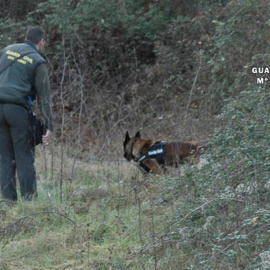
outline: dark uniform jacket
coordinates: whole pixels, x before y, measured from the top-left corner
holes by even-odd
[[[29,100],[29,96],[33,100],[35,97],[36,90],[34,89],[34,85],[35,71],[38,65],[45,62],[44,58],[40,55],[35,47],[30,45],[30,43],[24,43],[22,44],[14,44],[6,47],[2,52],[0,60],[0,71],[10,64],[11,60],[12,61],[16,59],[18,60],[0,74],[0,102],[16,103],[21,104],[28,104]]]
[[[25,105],[31,103],[38,96],[39,107],[47,128],[51,130],[53,129],[52,125],[52,115],[50,101],[50,93],[48,71],[44,59],[40,54],[32,42],[9,45],[1,51],[0,59],[0,103],[12,103]],[[10,65],[10,63],[15,60],[15,62]],[[2,73],[1,72],[4,69]]]

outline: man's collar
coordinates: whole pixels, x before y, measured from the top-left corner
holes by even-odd
[[[37,49],[35,44],[34,43],[30,41],[26,41],[25,43],[29,45],[29,46],[33,48],[39,53]]]

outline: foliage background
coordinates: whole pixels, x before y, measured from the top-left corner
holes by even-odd
[[[270,269],[269,225],[269,176],[270,172],[269,129],[269,84],[257,84],[256,77],[268,77],[268,74],[252,74],[252,67],[267,67],[269,63],[269,35],[270,2],[265,0],[194,0],[190,1],[160,0],[133,1],[129,0],[79,0],[7,1],[1,0],[0,21],[0,48],[14,42],[22,42],[27,28],[34,25],[42,26],[47,34],[45,57],[50,71],[56,129],[53,143],[49,149],[38,149],[37,156],[40,195],[37,204],[18,203],[12,210],[0,209],[3,222],[0,226],[0,269],[180,269],[256,269]],[[140,129],[146,137],[166,140],[198,139],[209,145],[204,157],[207,161],[201,169],[186,165],[171,171],[168,175],[144,177],[133,164],[126,164],[122,157],[122,143],[126,129],[133,133]]]

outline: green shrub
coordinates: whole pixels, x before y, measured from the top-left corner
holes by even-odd
[[[253,269],[262,263],[259,254],[263,254],[268,251],[269,211],[270,187],[269,177],[270,173],[270,155],[269,146],[270,136],[269,132],[270,126],[269,94],[260,87],[256,89],[249,89],[240,93],[238,97],[226,100],[227,104],[218,117],[221,127],[216,129],[212,137],[208,142],[209,147],[205,155],[209,162],[199,170],[195,168],[185,171],[181,182],[170,182],[177,204],[181,206],[176,210],[166,237],[172,242],[179,243],[180,252],[188,255],[183,261],[190,261],[190,269],[196,269],[203,265],[204,269]]]
[[[269,58],[266,54],[266,49],[269,43],[269,27],[267,23],[269,19],[266,2],[250,1],[231,1],[219,14],[212,18],[212,23],[215,27],[215,33],[210,38],[211,47],[206,48],[202,47],[203,52],[202,65],[202,69],[198,83],[202,85],[202,89],[196,93],[211,107],[214,112],[219,113],[226,99],[237,96],[240,92],[245,90],[247,85],[255,83],[254,76],[251,72],[252,66],[264,66],[268,64]]]

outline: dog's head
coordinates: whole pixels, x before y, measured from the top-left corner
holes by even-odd
[[[141,136],[139,131],[137,132],[133,138],[130,138],[128,131],[126,133],[125,139],[123,143],[124,149],[124,157],[129,161],[134,160],[138,158],[137,154],[135,152],[137,151],[133,151],[134,149],[134,147],[137,141],[140,140]]]

